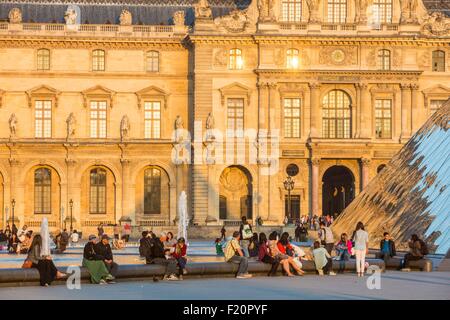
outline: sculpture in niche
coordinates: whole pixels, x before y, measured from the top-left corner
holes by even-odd
[[[133,25],[132,24],[132,16],[131,12],[125,9],[123,9],[120,15],[119,19],[120,25],[127,26]]]
[[[320,21],[319,12],[320,0],[306,0],[308,6],[309,12],[309,23],[319,23]]]
[[[8,15],[9,21],[9,23],[15,24],[19,24],[22,23],[22,13],[20,9],[18,8],[14,8],[10,10]]]
[[[214,20],[215,24],[224,28],[228,31],[232,33],[244,32],[249,23],[249,19],[247,13],[247,11],[242,11],[238,9],[234,10],[228,15],[221,17],[217,18]]]
[[[185,24],[185,11],[181,11],[176,11],[173,15],[173,17],[174,25],[179,26],[184,26]]]
[[[74,137],[76,132],[76,119],[73,113],[70,113],[67,119],[66,118],[67,130],[67,140],[68,140]]]
[[[220,178],[220,184],[226,189],[231,192],[237,192],[243,190],[245,190],[247,182],[247,178],[245,175],[243,171],[235,167],[227,167],[223,172]]]
[[[177,142],[181,142],[184,138],[182,134],[183,132],[184,124],[181,116],[177,114],[174,126],[175,130],[175,141]]]
[[[227,66],[228,58],[227,50],[223,49],[218,49],[215,54],[214,57],[214,65],[217,66],[222,67]]]
[[[424,20],[422,30],[423,33],[429,36],[445,36],[450,34],[450,18],[448,18],[441,12],[434,12]]]
[[[200,0],[195,4],[194,8],[195,12],[195,18],[201,18],[208,19],[212,17],[212,11],[210,6],[208,2],[208,0]]]
[[[215,127],[215,121],[214,117],[211,112],[209,112],[206,122],[206,129],[211,130],[209,129],[214,129]]]
[[[355,2],[356,8],[355,6],[356,13],[355,18],[355,22],[359,24],[366,24],[367,22],[367,8],[369,4],[369,0],[355,0]]]
[[[128,138],[130,129],[130,123],[129,119],[127,115],[124,115],[122,118],[120,125],[120,130],[121,138],[122,140]]]
[[[418,0],[400,0],[401,12],[400,23],[403,24],[418,24],[417,11],[418,4]]]
[[[15,113],[12,113],[9,119],[9,121],[10,137],[12,138],[16,136],[18,121],[17,117],[16,117]]]
[[[64,18],[67,25],[75,25],[77,22],[77,13],[75,9],[75,8],[69,6],[66,11],[64,15]]]
[[[270,22],[275,21],[274,8],[275,4],[275,0],[258,0],[259,17],[259,21],[264,22]]]

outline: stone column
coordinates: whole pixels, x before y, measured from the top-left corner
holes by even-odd
[[[354,137],[356,138],[360,138],[361,134],[361,86],[358,82],[356,85],[355,83],[356,93],[356,107],[357,109],[355,122],[356,124],[356,130]]]
[[[360,113],[361,117],[360,124],[361,138],[370,138],[372,134],[372,111],[371,104],[370,93],[368,89],[368,85],[365,83],[360,83],[361,105],[361,111]]]
[[[12,228],[12,224],[15,223],[17,228],[20,228],[19,224],[24,222],[23,215],[24,208],[24,204],[23,193],[20,189],[18,178],[18,174],[21,163],[20,161],[14,158],[9,158],[10,166],[10,197],[8,206],[9,206],[8,218],[7,222]],[[14,215],[14,221],[12,221],[12,209],[11,202],[14,198],[15,202]]]
[[[79,222],[79,218],[75,218],[75,212],[80,210],[75,210],[76,206],[81,204],[76,202],[75,196],[73,188],[74,183],[75,179],[75,169],[76,161],[70,157],[65,159],[67,171],[67,194],[65,199],[63,198],[61,199],[61,203],[65,203],[64,207],[66,208],[64,213],[65,219],[68,223],[66,223],[66,226],[69,230],[70,226],[70,219],[71,215],[70,208],[70,198],[74,202],[72,210],[73,220],[73,225],[74,229],[80,229],[81,225],[77,225],[77,222]]]
[[[419,120],[420,118],[418,102],[418,95],[419,85],[416,83],[412,84],[411,85],[411,124],[410,126],[412,131],[411,134],[417,130],[420,124],[421,124]]]
[[[371,160],[367,158],[361,158],[360,163],[361,161],[361,170],[362,174],[361,185],[362,186],[361,190],[362,190],[366,187],[370,180],[369,173],[370,166]]]
[[[277,84],[275,83],[269,83],[268,86],[269,98],[267,111],[268,109],[268,130],[270,134],[272,130],[276,128],[280,128],[280,126],[276,127],[276,119],[279,114],[279,113],[275,112],[277,111],[277,99],[276,94]]]
[[[411,98],[410,85],[408,84],[400,84],[401,92],[401,139],[409,139],[409,138],[411,134],[411,128],[410,130],[411,124],[410,116],[411,108]]]
[[[258,84],[259,94],[259,98],[258,119],[258,131],[260,130],[267,129],[267,124],[266,120],[268,116],[267,111],[268,105],[267,107],[268,101],[269,91],[267,83],[262,82]]]
[[[130,159],[121,158],[120,160],[122,168],[122,190],[121,217],[125,216],[129,216],[132,220],[132,224],[136,225],[137,221],[136,222],[135,210],[133,210],[133,203],[134,197],[130,195],[130,184],[131,180],[130,173]],[[120,220],[120,217],[116,217],[116,219]],[[116,223],[119,221],[115,221]]]
[[[309,83],[310,91],[310,138],[318,138],[319,136],[320,109],[320,83],[314,82],[313,83]]]
[[[311,169],[312,174],[311,179],[311,214],[312,216],[318,214],[319,208],[319,171],[320,159],[318,158],[312,158],[310,160],[312,171]]]

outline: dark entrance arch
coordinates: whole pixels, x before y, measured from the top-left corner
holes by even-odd
[[[323,215],[330,214],[336,218],[350,203],[354,199],[355,193],[355,180],[351,171],[346,166],[331,166],[324,174],[322,180],[323,184],[322,191],[322,211]]]

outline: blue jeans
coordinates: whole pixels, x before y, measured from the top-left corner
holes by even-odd
[[[339,251],[339,258],[340,256],[339,265],[339,272],[344,272],[345,268],[345,261],[348,261],[350,257],[350,252],[349,254],[348,250],[343,250],[345,251]]]
[[[187,263],[187,259],[185,257],[181,257],[176,259],[178,264],[179,270],[179,274],[181,275],[183,274],[183,270],[184,270]]]

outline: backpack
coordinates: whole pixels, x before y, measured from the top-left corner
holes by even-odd
[[[423,240],[419,240],[421,248],[421,254],[424,256],[429,254],[428,246],[427,245]]]

